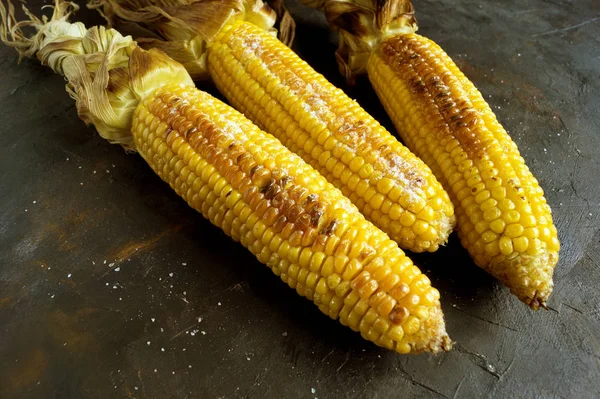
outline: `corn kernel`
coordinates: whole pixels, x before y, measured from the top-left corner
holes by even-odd
[[[387,335],[393,340],[399,342],[403,339],[404,335],[404,331],[402,327],[403,326],[397,325],[390,329]],[[410,352],[410,347],[409,350]],[[404,352],[407,353],[409,352]]]
[[[490,228],[493,232],[497,234],[501,234],[504,232],[506,224],[503,219],[499,218],[490,223]]]
[[[420,320],[416,317],[412,316],[408,316],[404,322],[403,323],[403,329],[406,335],[412,335],[418,332],[421,326],[421,324]]]
[[[507,224],[512,224],[518,222],[520,219],[520,214],[515,210],[511,210],[507,212],[502,216]]]
[[[485,232],[484,232],[481,237],[485,243],[490,243],[498,239],[498,234],[497,234],[490,230],[489,230]]]
[[[500,250],[498,241],[493,241],[485,245],[485,253],[488,257],[492,258],[500,253]]]
[[[522,235],[524,230],[522,225],[518,224],[511,224],[506,227],[505,235],[510,238],[514,238],[518,237]]]
[[[401,354],[407,354],[411,352],[411,345],[405,342],[398,342],[396,346],[396,351]]]
[[[513,246],[512,241],[509,237],[504,236],[500,238],[499,245],[500,252],[504,255],[508,256],[509,255],[513,252]]]
[[[373,172],[373,166],[370,164],[365,164],[360,168],[358,173],[361,178],[366,179],[370,177]]]
[[[512,243],[513,241],[513,244],[514,250],[520,253],[525,253],[527,250],[529,246],[529,241],[527,237],[521,236],[519,237],[513,238]]]

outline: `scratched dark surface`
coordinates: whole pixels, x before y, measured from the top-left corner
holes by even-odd
[[[410,398],[600,398],[600,230],[600,2],[592,0],[573,2],[536,0],[489,2],[460,0],[455,2],[425,1],[416,2],[421,31],[441,44],[484,94],[513,137],[546,192],[563,244],[549,311],[531,312],[471,262],[455,238],[438,253],[413,257],[441,291],[448,331],[457,344],[455,350],[447,354],[404,357],[378,348],[320,313],[316,307],[289,289],[248,253],[193,211],[164,184],[137,155],[126,155],[118,146],[111,146],[79,120],[61,78],[31,60],[17,66],[15,51],[0,46],[0,340],[0,398],[266,398]],[[349,89],[337,74],[332,52],[336,44],[319,13],[289,3],[298,23],[296,49],[304,58],[391,127],[367,81]],[[82,9],[77,18],[99,23],[96,15]],[[38,12],[40,1],[30,5]]]

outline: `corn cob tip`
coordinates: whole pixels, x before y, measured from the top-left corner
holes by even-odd
[[[408,345],[411,347],[410,354],[418,354],[427,352],[433,354],[451,351],[453,343],[446,331],[444,316],[439,303],[429,310],[429,316],[421,325],[420,332],[407,340]],[[401,351],[399,353],[405,353]]]
[[[514,295],[521,301],[526,304],[534,311],[540,308],[548,309],[546,304],[553,288],[553,281],[552,279],[554,268],[559,258],[555,253],[547,252],[536,256],[522,254],[512,259],[501,262],[493,262],[485,269],[509,288]]]
[[[433,354],[437,354],[443,352],[449,352],[452,348],[453,342],[450,338],[446,331],[445,327],[445,323],[442,312],[441,307],[438,306],[435,312],[430,319],[431,327],[425,322],[425,328],[434,328],[433,325],[437,325],[437,334],[435,334],[429,343],[425,351],[429,352]]]
[[[535,311],[539,310],[539,308],[544,308],[542,309],[548,310],[547,303],[546,303],[550,295],[552,290],[552,285],[550,288],[544,291],[535,291],[534,295],[530,298],[525,298],[523,299],[519,297],[519,299],[528,305],[531,309]]]

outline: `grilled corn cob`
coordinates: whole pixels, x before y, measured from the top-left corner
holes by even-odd
[[[436,352],[449,349],[451,343],[445,331],[438,291],[431,287],[430,282],[388,236],[365,219],[346,197],[315,170],[286,148],[275,138],[265,133],[236,111],[208,94],[197,90],[183,67],[156,50],[143,51],[132,40],[111,29],[97,28],[86,29],[81,23],[70,24],[66,21],[71,5],[58,2],[51,22],[41,21],[29,14],[38,33],[33,39],[26,38],[19,29],[26,23],[15,24],[11,3],[7,11],[0,2],[2,40],[6,43],[17,47],[22,55],[37,55],[41,61],[67,77],[69,91],[76,100],[80,117],[98,127],[102,136],[140,154],[158,175],[195,209],[250,251],[299,294],[313,301],[324,313],[357,331],[366,339],[400,353]]]
[[[449,193],[456,209],[459,238],[477,264],[504,283],[520,299],[534,309],[544,306],[553,286],[552,277],[558,259],[559,243],[550,208],[546,202],[543,191],[523,160],[516,145],[500,124],[480,93],[439,46],[432,41],[415,33],[416,27],[411,2],[394,0],[382,2],[346,1],[326,1],[313,1],[310,5],[324,7],[330,23],[338,28],[342,37],[338,58],[341,70],[349,77],[365,71],[406,145],[428,164]],[[350,20],[361,22],[355,25],[341,24]]]
[[[167,8],[173,19],[153,17],[151,24],[168,39],[198,41],[198,33],[206,40],[206,68],[217,87],[235,107],[262,128],[276,137],[287,147],[320,172],[357,206],[364,215],[403,247],[416,252],[433,251],[446,242],[455,222],[453,207],[447,194],[426,165],[399,142],[357,104],[310,67],[265,28],[269,23],[256,24],[247,21],[242,10],[220,23],[218,28],[207,32],[206,27],[194,21],[208,3],[199,1]],[[116,14],[126,19],[143,20],[143,12],[158,12],[155,6],[139,10],[140,2],[128,0],[102,0],[107,15]],[[255,9],[254,1],[248,1],[236,9]],[[185,23],[176,30],[173,26],[181,21]]]

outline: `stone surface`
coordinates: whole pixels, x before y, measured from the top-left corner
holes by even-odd
[[[440,43],[481,90],[518,145],[546,192],[563,244],[549,311],[532,312],[473,264],[455,238],[438,253],[412,256],[440,290],[450,336],[457,342],[455,351],[441,355],[400,356],[376,347],[320,313],[316,307],[285,286],[241,246],[231,241],[178,198],[138,156],[125,154],[120,147],[109,145],[78,119],[72,101],[64,91],[64,80],[32,60],[18,65],[14,50],[0,46],[0,111],[0,248],[0,398],[267,398],[386,398],[391,397],[440,398],[600,398],[600,301],[597,288],[600,283],[600,46],[600,3],[595,0],[572,2],[533,0],[494,2],[424,0],[415,3],[422,33]],[[389,128],[393,128],[366,79],[349,88],[339,76],[334,62],[335,36],[328,31],[320,14],[290,1],[289,6],[298,23],[296,50],[312,65],[355,98]],[[93,24],[101,22],[97,15],[83,9],[75,16]],[[37,13],[41,2],[31,3]]]

